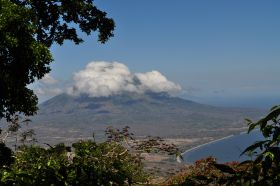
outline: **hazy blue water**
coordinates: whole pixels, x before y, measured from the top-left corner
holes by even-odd
[[[184,161],[188,163],[192,163],[196,161],[197,160],[204,158],[208,156],[212,156],[216,157],[218,162],[222,163],[232,161],[242,161],[247,159],[251,159],[249,157],[244,155],[240,157],[241,152],[247,147],[252,144],[256,141],[263,139],[262,136],[259,131],[254,131],[249,134],[245,133],[244,133],[230,137],[204,145],[201,146],[197,148],[187,151],[183,154]]]

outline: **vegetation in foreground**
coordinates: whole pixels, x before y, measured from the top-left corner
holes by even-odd
[[[106,132],[108,139],[107,141],[98,143],[93,140],[75,142],[71,147],[60,144],[46,148],[34,145],[23,145],[17,148],[15,153],[3,143],[0,144],[0,163],[1,167],[0,172],[1,185],[123,185],[148,184],[152,176],[145,171],[141,155],[142,152],[166,152],[173,155],[179,152],[175,146],[166,144],[159,138],[149,138],[143,141],[135,140],[127,127],[120,131],[109,127]],[[234,162],[223,164],[218,164],[213,156],[205,159],[197,161],[194,165],[187,166],[179,173],[167,179],[162,185],[269,185],[280,185],[280,129],[279,122],[280,106],[272,108],[269,114],[257,122],[247,120],[249,127],[249,132],[258,127],[264,137],[264,141],[259,141],[246,148],[243,153],[253,156],[253,160],[241,162]],[[15,126],[8,129],[16,130]]]
[[[15,145],[15,151],[13,151],[4,144],[6,143],[0,143],[0,185],[26,185],[30,186],[34,185],[59,185],[64,186],[73,185],[121,185],[144,184],[148,184],[151,177],[144,168],[142,152],[148,153],[152,152],[160,153],[164,152],[171,155],[178,154],[178,149],[173,145],[168,144],[159,138],[154,138],[150,137],[140,141],[133,138],[133,134],[130,133],[128,126],[122,130],[112,128],[108,128],[106,132],[107,137],[107,141],[103,142],[94,142],[94,135],[92,140],[74,142],[71,147],[63,144],[58,144],[54,146],[47,144],[49,148],[44,148],[33,144],[34,140],[31,134],[28,136],[24,131],[21,139],[22,145],[20,146]],[[18,116],[15,118],[6,131],[1,132],[5,137],[10,133],[17,133],[20,128]],[[14,134],[13,137],[17,139],[18,135]],[[27,145],[30,141],[32,144]]]
[[[123,185],[125,184],[130,185],[134,183],[147,181],[147,176],[144,172],[141,160],[136,156],[127,152],[125,148],[119,144],[114,142],[106,142],[98,144],[92,141],[80,141],[72,145],[72,147],[67,147],[63,144],[59,144],[53,147],[47,149],[37,146],[23,146],[16,152],[12,158],[2,163],[1,174],[1,184],[4,185],[52,185]]]
[[[252,156],[253,160],[244,161],[240,163],[236,162],[232,162],[227,164],[219,164],[211,157],[197,161],[194,165],[190,166],[183,170],[178,174],[170,178],[164,185],[240,185],[250,186],[252,185],[261,186],[265,185],[269,186],[280,185],[280,149],[279,145],[280,141],[280,106],[274,106],[268,115],[256,122],[246,119],[249,127],[248,133],[257,128],[258,128],[264,137],[264,141],[258,141],[246,148],[242,154],[246,154]]]

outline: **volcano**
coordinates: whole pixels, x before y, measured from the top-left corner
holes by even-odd
[[[179,137],[190,138],[202,136],[222,136],[238,132],[244,131],[246,126],[243,118],[250,118],[255,119],[261,116],[262,110],[239,108],[228,108],[216,107],[195,102],[177,97],[173,97],[165,93],[159,93],[147,92],[143,94],[127,93],[105,97],[90,97],[86,95],[76,96],[71,96],[67,94],[58,95],[39,105],[39,111],[37,115],[32,118],[32,127],[35,128],[38,137],[45,141],[55,141],[66,140],[71,141],[77,139],[92,137],[93,131],[97,137],[102,138],[103,132],[107,127],[111,126],[118,128],[129,126],[136,135],[153,135],[165,137]]]

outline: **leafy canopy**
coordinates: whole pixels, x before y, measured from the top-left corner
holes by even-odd
[[[27,88],[28,84],[32,83],[37,79],[41,79],[44,75],[50,71],[50,64],[53,60],[52,56],[50,52],[50,47],[55,43],[62,45],[65,40],[73,41],[76,45],[84,41],[78,36],[76,28],[77,28],[88,35],[95,31],[98,31],[98,41],[104,43],[112,36],[115,25],[113,20],[107,17],[106,13],[97,9],[92,0],[0,0],[0,93],[0,119],[3,117],[10,121],[12,115],[18,112],[27,115],[33,115],[37,109],[37,98],[33,91]]]

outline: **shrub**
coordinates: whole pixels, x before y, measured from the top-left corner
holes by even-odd
[[[129,153],[127,149],[115,142],[110,142],[98,143],[91,141],[80,141],[73,144],[72,147],[67,147],[63,144],[59,144],[53,147],[47,149],[37,146],[23,146],[15,153],[15,161],[9,168],[5,167],[2,167],[0,175],[2,185],[47,185],[66,185],[130,185],[133,183],[146,181],[146,175],[143,170],[143,166],[140,160],[135,156]]]
[[[163,185],[181,185],[196,186],[201,185],[199,186],[210,185],[221,185],[225,184],[226,180],[229,178],[230,174],[227,173],[220,170],[216,167],[217,163],[215,158],[213,157],[207,157],[207,158],[196,161],[193,165],[186,165],[186,167],[177,174],[169,178]],[[233,170],[237,170],[239,167],[238,166],[238,162],[229,162],[231,163],[226,163],[226,166]]]

